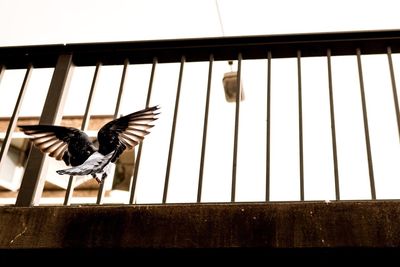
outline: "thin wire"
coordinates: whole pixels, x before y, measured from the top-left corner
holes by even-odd
[[[223,37],[225,37],[225,33],[223,24],[222,19],[222,18],[218,2],[218,0],[215,0],[215,3],[218,16],[220,27],[222,34]],[[230,60],[228,62],[230,69],[231,72],[233,72],[233,62],[234,61]]]
[[[225,36],[225,33],[222,21],[222,17],[221,16],[219,7],[218,0],[215,0],[215,3],[218,16],[220,26],[222,34],[222,36]]]

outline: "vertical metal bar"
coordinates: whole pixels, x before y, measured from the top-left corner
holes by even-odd
[[[270,128],[271,124],[271,57],[272,59],[271,51],[268,51],[267,55],[268,59],[267,82],[267,115],[266,136],[266,191],[265,200],[268,201],[270,200],[270,142],[271,132]]]
[[[177,118],[179,106],[179,103],[181,88],[183,73],[185,60],[186,60],[184,56],[182,56],[178,81],[176,97],[175,103],[175,107],[173,121],[171,132],[170,144],[169,149],[167,164],[165,179],[162,203],[165,204],[167,199],[168,190],[170,173],[174,143],[175,134]]]
[[[98,79],[98,78],[102,64],[101,62],[97,62],[93,78],[89,94],[85,111],[81,127],[81,130],[84,131],[88,128],[89,123],[90,119],[90,113],[92,105],[94,95]]]
[[[203,133],[200,164],[199,171],[198,191],[197,194],[197,203],[201,203],[202,187],[203,182],[204,164],[206,147],[207,135],[208,124],[209,110],[210,95],[211,91],[212,74],[212,70],[214,59],[213,55],[211,53],[209,60],[209,64],[208,79],[207,86],[206,101],[204,114]]]
[[[86,130],[89,124],[90,114],[91,107],[94,94],[98,78],[99,71],[102,64],[101,62],[97,62],[92,82],[84,114],[81,126],[81,130],[84,131]],[[76,180],[74,176],[70,176],[69,179],[64,200],[64,205],[70,205],[70,203],[73,193],[75,186],[75,182]]]
[[[74,176],[71,175],[69,178],[67,187],[64,199],[63,205],[70,205],[71,199],[74,191],[75,185],[76,180]]]
[[[12,140],[11,136],[14,130],[18,120],[19,114],[22,104],[26,90],[31,74],[33,70],[33,66],[29,65],[27,69],[17,100],[15,105],[14,110],[10,119],[4,140],[0,150],[0,171],[3,166],[6,157]],[[1,73],[1,68],[0,71]]]
[[[363,113],[363,117],[365,136],[366,145],[368,161],[368,165],[370,182],[371,193],[371,197],[374,201],[376,198],[376,193],[375,188],[374,175],[372,157],[370,141],[369,133],[368,120],[366,104],[364,85],[363,78],[362,68],[361,57],[361,53],[360,48],[356,48],[359,77],[360,87],[362,105]]]
[[[120,109],[120,105],[123,93],[126,77],[127,69],[129,65],[129,60],[127,59],[125,59],[122,73],[120,85],[119,91],[116,104],[114,115],[114,119],[117,119],[119,114]]]
[[[396,84],[394,70],[392,59],[392,54],[391,47],[387,47],[387,53],[389,64],[390,73],[391,79],[392,87],[394,102],[395,109],[397,121],[398,131],[399,139],[400,141],[400,112],[398,98]]]
[[[300,198],[303,202],[304,198],[304,170],[303,149],[303,126],[302,105],[302,91],[301,70],[301,51],[299,50],[297,51],[298,83],[298,102],[299,124],[299,151],[300,183]]]
[[[232,175],[231,196],[231,202],[235,201],[236,188],[237,164],[237,155],[238,145],[239,123],[240,111],[241,89],[241,71],[242,55],[240,52],[238,55],[238,60],[237,81],[236,103],[235,110],[235,118],[234,139],[233,158],[232,171]]]
[[[121,78],[119,91],[116,104],[115,110],[113,118],[114,119],[118,118],[122,96],[125,83],[126,76],[127,70],[129,64],[129,60],[127,59],[125,59],[123,69]],[[105,181],[104,181],[100,184],[99,188],[96,203],[98,205],[103,203],[103,199],[105,194]],[[108,177],[109,180],[112,177]]]
[[[98,192],[97,197],[96,204],[98,205],[103,204],[103,200],[105,195],[105,181],[101,182],[103,183],[100,183]]]
[[[68,89],[68,82],[73,65],[72,60],[72,54],[64,54],[60,55],[56,64],[44,106],[39,123],[40,124],[58,124],[61,120],[63,107],[66,97]],[[46,155],[41,152],[36,147],[32,147],[23,177],[22,182],[16,202],[16,206],[29,206],[38,204],[42,193],[45,181],[45,176],[43,174],[47,169]]]
[[[331,51],[329,48],[327,51],[328,77],[329,94],[330,106],[330,111],[331,127],[332,143],[332,147],[334,166],[335,191],[335,194],[336,200],[340,200],[339,174],[338,169],[337,151],[336,136],[335,118],[334,113],[334,106],[333,89],[331,59]]]
[[[143,142],[141,142],[138,146],[138,150],[135,162],[134,172],[130,183],[130,195],[129,204],[133,204],[136,198],[136,188],[138,173],[140,163],[143,144]],[[158,61],[156,57],[153,60],[153,62],[151,72],[148,89],[146,103],[146,108],[149,107],[150,103],[151,96],[154,79],[155,72],[156,66]]]

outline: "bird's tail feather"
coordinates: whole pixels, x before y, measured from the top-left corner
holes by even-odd
[[[59,174],[62,175],[66,174],[71,175],[87,175],[92,174],[101,173],[106,165],[109,164],[114,153],[114,151],[104,156],[98,152],[93,153],[83,164],[70,168],[55,171]]]

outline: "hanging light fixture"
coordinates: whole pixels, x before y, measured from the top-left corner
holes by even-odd
[[[226,101],[229,102],[236,102],[236,97],[238,90],[237,85],[238,87],[238,81],[237,83],[238,75],[237,71],[233,71],[232,69],[233,61],[229,60],[228,63],[230,67],[230,71],[225,73],[222,80],[224,89],[225,97]],[[215,0],[216,6],[217,11],[221,29],[223,37],[225,34],[221,16],[218,3],[218,0]],[[244,101],[244,93],[243,89],[242,80],[240,82],[240,101]]]
[[[222,82],[223,80],[223,85],[225,94],[225,98],[227,102],[236,102],[236,97],[238,90],[238,83],[237,78],[238,80],[238,75],[237,71],[232,71],[232,69],[233,61],[228,62],[231,68],[231,71],[225,73]],[[242,80],[240,82],[240,101],[243,101],[245,97],[244,98],[244,93],[243,89]]]

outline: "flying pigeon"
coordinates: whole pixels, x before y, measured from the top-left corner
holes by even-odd
[[[106,124],[98,131],[97,140],[99,144],[97,148],[94,143],[90,141],[88,135],[82,131],[76,128],[50,125],[19,125],[18,127],[26,134],[32,137],[32,142],[41,152],[46,153],[58,160],[63,160],[67,166],[73,167],[57,171],[58,174],[62,175],[66,174],[71,175],[91,175],[98,183],[102,183],[109,173],[110,167],[110,162],[114,163],[125,149],[132,149],[144,139],[145,135],[149,134],[148,130],[155,125],[150,124],[157,119],[159,106],[153,106],[127,115],[111,121]]]

